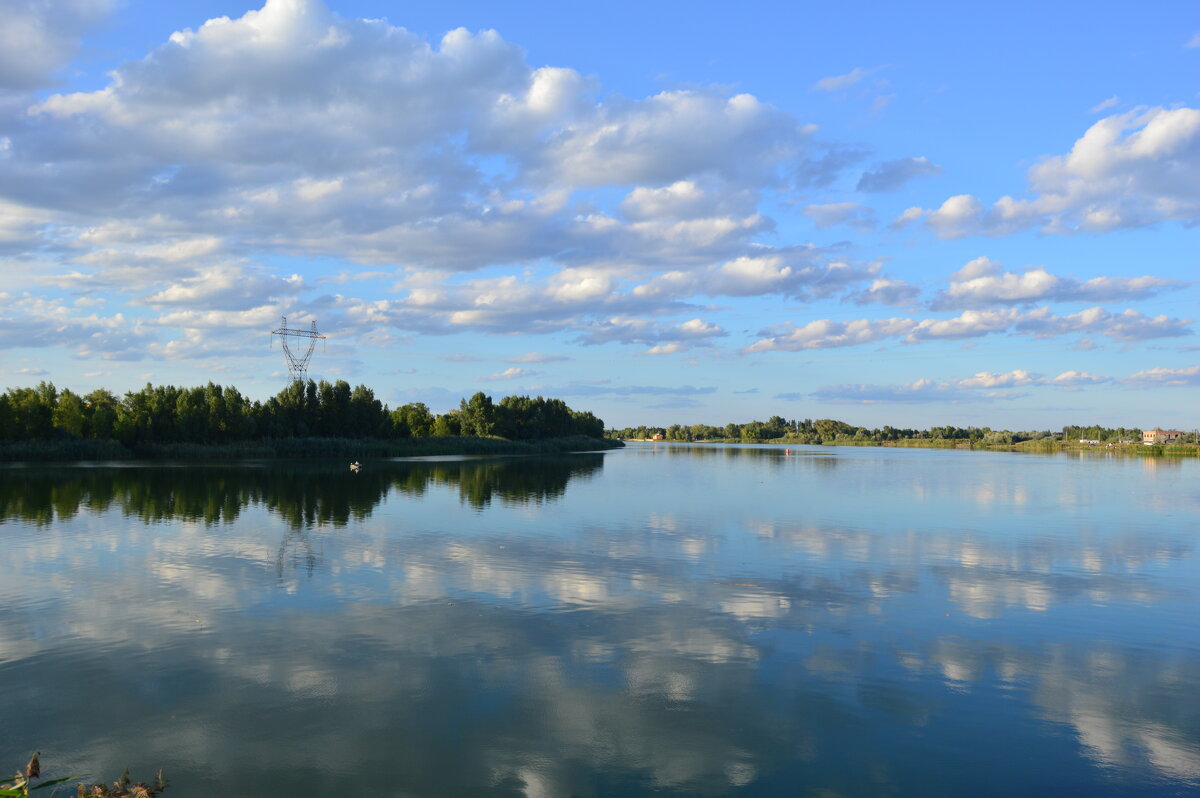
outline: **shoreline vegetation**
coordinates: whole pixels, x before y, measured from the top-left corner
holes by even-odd
[[[716,427],[702,424],[661,427],[645,426],[606,430],[606,437],[624,441],[649,441],[719,444],[729,443],[955,449],[1041,453],[1088,451],[1145,455],[1200,456],[1197,431],[1184,432],[1180,443],[1143,445],[1141,429],[1069,425],[1058,431],[1044,430],[1024,431],[994,430],[988,427],[933,427],[924,430],[884,427],[871,430],[831,419],[786,420],[778,415],[767,420]]]
[[[70,794],[84,798],[91,796],[101,796],[107,798],[151,798],[163,792],[168,786],[161,770],[157,773],[154,783],[132,782],[128,768],[110,785],[103,783],[91,784],[82,776],[70,776],[51,779],[44,779],[37,784],[33,783],[35,779],[42,778],[39,753],[34,753],[23,771],[19,771],[10,779],[0,783],[0,797],[24,798],[35,792],[52,786],[56,787],[49,795],[59,794],[58,785],[63,785],[69,782],[78,782]]]
[[[251,401],[233,387],[212,384],[191,388],[150,385],[119,398],[103,388],[81,396],[44,381],[34,388],[10,389],[0,395],[0,461],[161,460],[168,459],[201,460],[314,457],[382,458],[448,455],[539,454],[605,450],[622,447],[621,441],[605,438],[603,421],[587,411],[575,411],[559,399],[511,395],[496,402],[482,391],[461,400],[459,408],[435,415],[422,403],[411,403],[392,409],[378,400],[367,386],[311,381],[295,382],[265,402]]]

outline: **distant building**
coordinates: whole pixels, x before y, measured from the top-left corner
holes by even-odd
[[[664,434],[660,432],[656,433],[652,436],[652,440],[657,441],[664,440]]]
[[[1143,445],[1151,445],[1165,443],[1177,443],[1181,438],[1182,432],[1175,430],[1156,429],[1143,431]]]

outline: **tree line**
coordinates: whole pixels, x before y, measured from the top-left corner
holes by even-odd
[[[267,469],[213,467],[200,469],[86,469],[32,468],[10,471],[0,483],[0,521],[16,519],[43,526],[84,513],[116,510],[147,523],[176,519],[214,524],[234,522],[247,507],[262,506],[296,529],[322,525],[341,526],[367,517],[393,490],[409,496],[422,496],[436,486],[457,488],[461,503],[482,509],[496,499],[510,505],[549,502],[564,496],[569,481],[595,474],[603,465],[602,454],[574,454],[556,457],[395,463],[371,468],[354,475],[303,459]]]
[[[886,425],[880,428],[867,428],[832,419],[818,419],[788,420],[781,416],[773,416],[766,420],[727,424],[723,426],[674,424],[666,427],[642,426],[606,430],[606,436],[617,439],[652,439],[660,434],[664,440],[689,442],[704,441],[775,441],[809,444],[843,441],[880,442],[901,440],[964,441],[986,445],[1009,445],[1026,441],[1061,441],[1095,440],[1103,442],[1141,442],[1142,430],[1135,428],[1067,425],[1060,432],[1049,430],[1002,430],[985,427],[932,426],[927,429],[898,428]],[[1185,442],[1196,443],[1196,432],[1184,435]]]
[[[221,444],[276,439],[320,437],[360,439],[383,439],[462,436],[501,437],[519,441],[573,436],[604,437],[604,422],[587,411],[574,411],[563,400],[511,395],[496,402],[482,391],[462,400],[459,407],[442,414],[432,413],[424,403],[409,403],[393,409],[379,400],[371,389],[361,384],[353,388],[344,380],[290,383],[282,392],[264,401],[252,401],[236,388],[209,383],[197,388],[150,384],[119,397],[104,388],[80,395],[44,381],[35,387],[15,388],[0,393],[0,442],[70,439],[112,440],[131,448],[149,444]]]

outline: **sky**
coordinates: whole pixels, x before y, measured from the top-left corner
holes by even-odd
[[[283,388],[289,376],[271,329],[316,325],[326,337],[313,354],[310,377],[367,384],[391,406],[419,400],[441,413],[475,392],[556,396],[614,426],[833,417],[864,426],[970,425],[1047,430],[1070,424],[1197,428],[1200,412],[1200,9],[1195,3],[959,3],[446,2],[150,0],[0,0],[0,388],[50,382],[78,391],[219,382],[262,400]]]

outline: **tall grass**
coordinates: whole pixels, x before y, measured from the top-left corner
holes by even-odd
[[[224,444],[158,443],[138,445],[131,450],[112,440],[67,439],[44,441],[28,441],[0,444],[0,461],[17,462],[40,462],[94,460],[220,460],[319,457],[376,458],[472,454],[541,454],[606,450],[624,446],[618,441],[577,436],[539,440],[519,441],[493,437],[460,436],[398,439],[300,438],[282,438]]]
[[[119,460],[128,459],[134,456],[132,452],[115,440],[76,439],[62,439],[60,440],[35,440],[11,442],[0,444],[0,461],[17,462],[79,461],[84,460]]]

